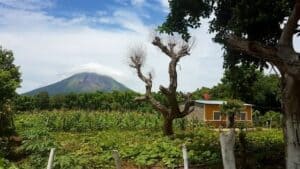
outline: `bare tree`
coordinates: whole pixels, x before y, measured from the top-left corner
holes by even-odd
[[[163,43],[160,37],[156,36],[152,42],[152,44],[160,49],[164,54],[170,58],[168,70],[169,76],[169,86],[167,87],[160,85],[159,89],[166,98],[168,102],[168,106],[164,105],[155,99],[152,94],[152,76],[151,72],[146,75],[141,71],[145,61],[146,53],[144,49],[140,47],[136,48],[132,50],[129,57],[130,61],[129,66],[135,69],[137,73],[137,75],[145,84],[146,91],[144,96],[135,99],[142,101],[148,101],[153,107],[153,108],[161,113],[164,119],[164,123],[163,130],[164,135],[173,135],[173,120],[177,118],[182,118],[189,114],[189,113],[193,111],[193,103],[194,103],[191,99],[191,93],[185,94],[181,93],[181,95],[184,99],[183,108],[180,108],[180,104],[177,98],[177,72],[176,68],[180,59],[190,54],[192,44],[187,43],[182,40],[179,41],[174,39],[170,39],[167,44]]]
[[[286,169],[299,168],[300,166],[300,54],[296,52],[293,46],[293,38],[299,31],[299,27],[298,23],[300,19],[300,0],[296,0],[292,12],[284,26],[281,36],[276,47],[267,46],[258,42],[243,39],[233,36],[229,36],[227,41],[230,46],[234,49],[238,51],[243,52],[261,59],[265,60],[275,66],[280,71],[282,83],[282,108],[284,112],[285,135],[286,151]]]

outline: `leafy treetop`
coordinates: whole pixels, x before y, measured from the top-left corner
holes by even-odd
[[[12,99],[15,95],[15,91],[20,85],[21,80],[20,77],[19,67],[14,64],[14,59],[12,51],[6,50],[1,47],[0,48],[0,105],[2,108],[2,105],[6,103],[8,99],[9,100]]]
[[[200,18],[210,18],[210,32],[214,32],[215,34],[214,40],[219,43],[223,44],[225,49],[224,58],[225,59],[224,66],[225,68],[233,66],[241,62],[250,64],[254,62],[258,66],[267,66],[264,60],[254,58],[240,52],[234,51],[228,48],[226,43],[226,39],[229,34],[242,38],[246,38],[249,40],[254,40],[269,46],[275,46],[279,39],[282,31],[281,26],[285,19],[290,13],[294,4],[294,0],[274,0],[270,1],[262,0],[229,0],[172,0],[170,3],[170,12],[165,22],[159,28],[160,31],[168,33],[178,32],[186,40],[191,38],[187,28],[195,28],[200,27],[201,23]]]

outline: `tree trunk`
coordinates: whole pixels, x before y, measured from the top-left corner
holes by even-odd
[[[246,135],[246,131],[243,131],[243,129],[241,129],[238,136],[239,136],[240,150],[241,160],[240,164],[242,169],[247,169],[249,168],[247,164],[247,156],[248,158],[247,153],[247,146],[246,148],[247,144]]]
[[[231,115],[227,115],[226,127],[229,128],[233,128],[234,126],[234,119],[235,115],[233,114]]]
[[[12,115],[7,112],[2,111],[2,113],[0,110],[0,137],[5,136],[9,136],[14,134],[15,132],[15,128]]]
[[[290,76],[286,75],[286,77],[283,77],[283,96],[282,100],[284,112],[285,112],[284,117],[285,128],[284,129],[285,136],[286,150],[286,168],[289,169],[300,169],[300,81]]]
[[[222,154],[222,158],[224,169],[236,169],[235,158],[234,152],[235,138],[235,133],[234,129],[230,129],[230,131],[226,132],[221,132],[220,137],[221,149]]]
[[[163,132],[165,136],[169,136],[174,134],[173,129],[173,120],[172,118],[164,117]]]

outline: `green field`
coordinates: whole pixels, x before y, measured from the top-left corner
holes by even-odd
[[[54,111],[50,112],[28,113],[18,114],[15,119],[15,122],[18,132],[23,139],[22,144],[14,150],[16,157],[14,164],[7,164],[2,160],[0,163],[4,168],[8,168],[35,169],[46,168],[50,148],[56,147],[56,153],[54,167],[56,169],[99,169],[114,168],[114,161],[112,157],[112,150],[118,150],[121,156],[123,168],[177,168],[183,165],[181,146],[182,144],[186,144],[188,149],[189,161],[192,166],[204,168],[221,168],[222,164],[218,136],[218,132],[212,130],[208,127],[194,122],[176,121],[174,126],[176,133],[172,138],[162,137],[161,126],[161,117],[155,114],[105,112],[61,111],[57,112]],[[284,158],[284,151],[283,138],[281,130],[272,129],[274,130],[247,132],[247,162],[254,168],[269,168],[275,161],[279,168],[283,168]],[[237,162],[241,161],[239,157],[242,151],[237,136],[236,150]]]

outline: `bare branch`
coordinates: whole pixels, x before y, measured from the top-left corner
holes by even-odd
[[[146,91],[145,96],[138,97],[134,100],[139,101],[144,101],[148,100],[155,109],[163,113],[163,114],[167,114],[168,113],[168,109],[153,98],[151,91],[152,89],[152,74],[148,72],[148,76],[146,76],[143,74],[141,69],[145,61],[145,57],[146,57],[145,51],[140,47],[139,47],[132,49],[132,50],[129,57],[130,59],[129,67],[135,68],[138,76],[145,84]]]
[[[176,46],[176,42],[175,41],[170,39],[168,43],[168,48],[169,46],[170,53],[174,53],[174,49]]]
[[[164,115],[168,115],[169,113],[168,109],[157,101],[158,100],[154,99],[152,95],[146,95],[144,96],[137,97],[133,100],[138,101],[149,101],[149,102],[153,107],[156,110],[160,112]]]
[[[171,58],[175,57],[175,54],[167,47],[169,46],[164,45],[161,41],[161,39],[157,36],[156,35],[152,42],[153,45],[156,46],[161,49],[161,51]],[[174,48],[173,44],[169,44],[172,46],[170,46],[172,50]]]
[[[170,112],[169,113],[169,109],[165,106],[163,105],[155,99],[154,99],[152,95],[149,95],[148,97],[151,104],[154,108],[155,109],[158,111],[160,111],[164,116],[168,116]]]
[[[184,106],[183,110],[182,110],[178,116],[180,118],[181,118],[189,114],[194,111],[194,107],[193,107],[195,103],[192,99],[192,94],[190,93],[185,94],[181,93],[180,92],[181,97],[183,97],[185,99]]]
[[[137,97],[133,100],[140,102],[141,101],[147,101],[149,99],[145,96],[139,96],[141,97]]]
[[[146,85],[150,87],[151,90],[152,84],[152,77],[151,73],[148,73],[148,77],[147,77],[142,73],[141,69],[144,64],[146,56],[146,54],[143,48],[139,47],[137,47],[132,49],[130,54],[129,57],[130,61],[129,66],[135,69],[136,69],[138,77],[144,82],[146,83]]]
[[[170,95],[170,91],[165,87],[161,85],[160,84],[159,88],[162,93],[166,95]]]
[[[169,37],[167,45],[164,45],[164,44],[159,36],[155,36],[154,40],[152,42],[153,45],[157,46],[160,50],[171,58],[175,59],[176,58],[177,60],[187,55],[190,55],[190,51],[193,45],[194,45],[194,41],[190,41],[190,43],[188,43],[181,39],[175,39],[175,37]],[[177,49],[179,50],[176,50]]]
[[[188,42],[184,41],[185,40],[181,40],[181,45],[179,45],[179,51],[177,53],[177,57],[181,58],[182,57],[189,55],[190,55],[190,52],[195,43],[195,40],[193,39]]]

